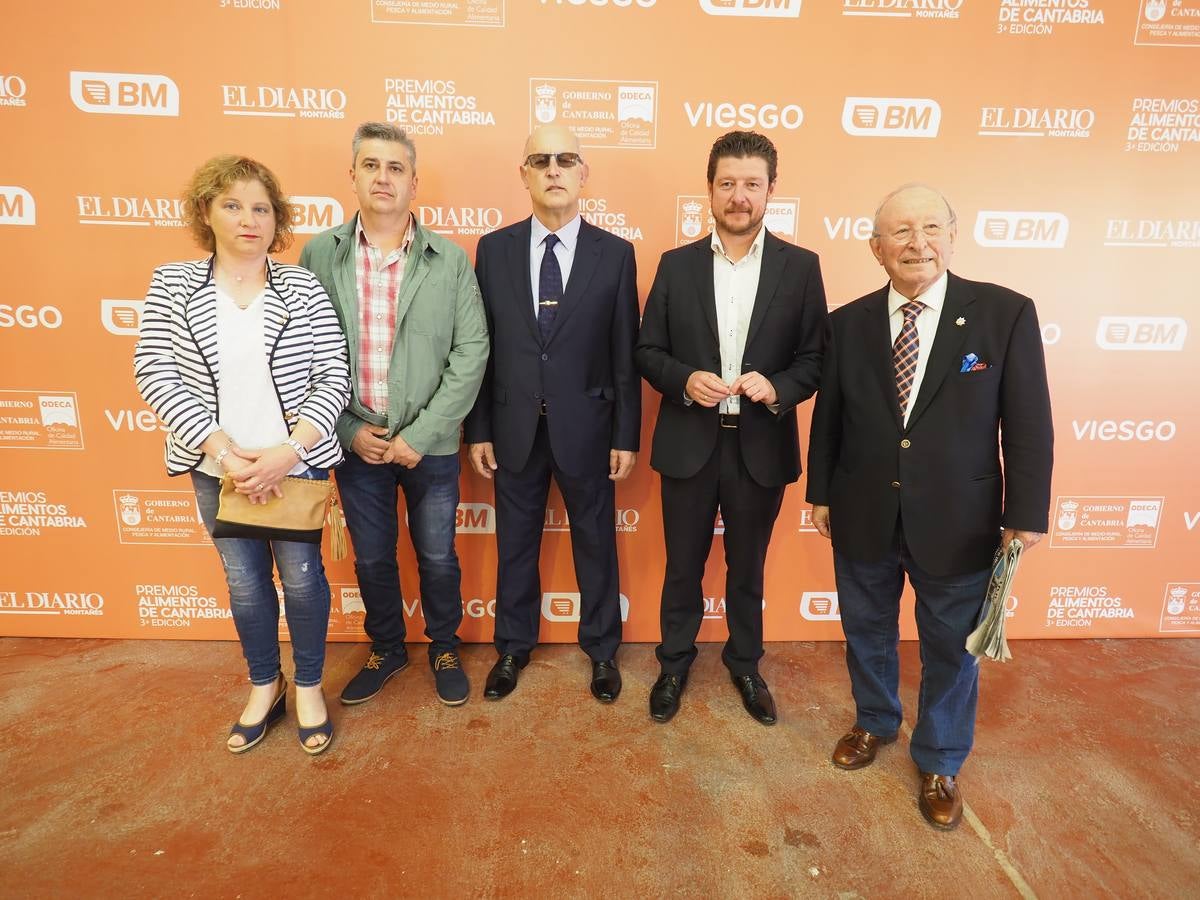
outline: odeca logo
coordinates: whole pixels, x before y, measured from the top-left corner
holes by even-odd
[[[981,247],[998,248],[1064,248],[1069,230],[1069,222],[1065,215],[1055,212],[1013,211],[979,210],[974,229],[975,240]]]
[[[333,198],[322,196],[293,195],[290,199],[292,207],[292,231],[299,234],[317,234],[344,223],[344,211],[339,202]]]
[[[843,106],[842,125],[845,132],[853,136],[874,137],[935,138],[940,128],[941,108],[935,100],[924,98],[893,98],[847,97]]]
[[[699,0],[701,9],[708,15],[719,16],[798,18],[801,8],[801,0]]]
[[[139,300],[111,299],[102,298],[100,302],[100,317],[102,325],[109,333],[122,336],[138,336],[141,316],[145,301]]]
[[[70,96],[75,106],[84,112],[96,114],[159,116],[179,117],[180,97],[177,85],[166,75],[71,71],[70,76]]]
[[[0,225],[20,225],[31,226],[36,224],[36,206],[33,196],[24,188],[13,186],[0,186]]]
[[[811,592],[805,591],[802,596],[800,603],[800,613],[803,618],[809,621],[840,621],[840,612],[837,592]]]
[[[492,505],[485,503],[462,502],[458,504],[456,515],[456,533],[461,534],[490,534],[495,533],[495,511]]]
[[[557,593],[544,593],[542,600],[542,613],[545,619],[550,622],[579,622],[581,609],[580,593],[576,592],[561,592]],[[620,593],[619,600],[622,622],[626,622],[629,616],[630,602],[626,594]]]
[[[1096,334],[1096,343],[1101,349],[1116,351],[1182,351],[1188,330],[1187,321],[1179,317],[1125,316],[1104,316],[1099,321]]]

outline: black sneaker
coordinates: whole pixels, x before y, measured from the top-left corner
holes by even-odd
[[[431,657],[430,662],[434,674],[438,698],[443,703],[450,706],[456,706],[465,703],[469,695],[469,681],[461,666],[460,658],[456,651],[446,651]]]
[[[402,648],[381,654],[372,651],[364,666],[350,681],[343,690],[340,696],[341,703],[345,705],[354,705],[368,701],[379,693],[391,677],[406,668],[409,662],[407,650]]]

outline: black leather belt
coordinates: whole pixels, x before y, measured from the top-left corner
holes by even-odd
[[[719,414],[719,420],[721,428],[728,428],[735,429],[739,427],[739,420],[740,416],[736,414]]]

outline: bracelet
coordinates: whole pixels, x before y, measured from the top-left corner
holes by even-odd
[[[232,449],[232,442],[220,450],[215,457],[215,461],[218,466],[222,465],[224,459]]]
[[[305,461],[308,454],[308,449],[292,437],[289,437],[282,442],[282,446],[290,447],[294,451],[301,462]]]

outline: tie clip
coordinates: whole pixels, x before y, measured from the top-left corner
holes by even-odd
[[[540,300],[538,305],[545,306],[557,306],[559,301],[550,300]]]

